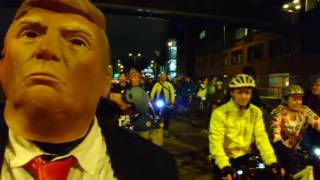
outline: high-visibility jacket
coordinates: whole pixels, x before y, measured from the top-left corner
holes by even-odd
[[[166,103],[167,104],[174,104],[175,100],[175,90],[173,86],[170,82],[166,81],[164,82],[156,82],[152,88],[151,92],[150,93],[150,97],[151,101],[153,101],[158,97],[159,97],[161,92],[163,92]]]
[[[211,157],[215,160],[215,164],[221,169],[226,166],[231,166],[229,159],[232,158],[237,158],[244,155],[251,153],[251,144],[255,143],[265,164],[269,165],[277,162],[277,160],[273,149],[270,143],[268,136],[266,132],[261,110],[256,106],[250,104],[248,108],[243,110],[239,109],[235,102],[231,99],[230,101],[222,105],[214,110],[211,116],[209,131],[209,145]]]
[[[206,83],[201,83],[199,86],[198,92],[197,92],[196,96],[200,98],[201,98],[202,101],[205,101],[207,97],[207,92],[208,88]]]

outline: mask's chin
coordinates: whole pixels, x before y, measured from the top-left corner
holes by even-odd
[[[19,95],[11,101],[10,97],[7,101],[5,108],[5,119],[8,126],[16,135],[35,141],[53,143],[60,143],[69,142],[79,138],[85,133],[87,129],[84,122],[80,119],[74,117],[73,108],[72,103],[67,100],[54,90],[47,87],[33,87],[15,95]],[[76,124],[82,121],[84,125],[81,126]],[[75,123],[75,119],[79,119],[79,122]]]

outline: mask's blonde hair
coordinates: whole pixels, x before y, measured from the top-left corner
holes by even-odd
[[[22,17],[29,11],[34,8],[38,8],[50,10],[63,13],[66,12],[76,14],[78,14],[84,17],[95,24],[102,29],[102,32],[104,32],[105,39],[106,45],[106,56],[104,60],[106,63],[104,64],[108,66],[110,57],[109,43],[105,33],[106,29],[106,22],[104,14],[91,2],[88,0],[24,0],[20,7],[18,9],[15,16],[14,21],[15,21]],[[8,37],[8,33],[14,23],[12,23],[10,27],[4,40],[4,47],[1,53],[4,57],[7,42],[6,42]]]
[[[21,17],[25,14],[30,10],[34,8],[39,8],[51,10],[57,12],[68,12],[81,15],[85,17],[90,21],[96,24],[104,30],[106,26],[104,14],[92,3],[88,0],[25,0],[19,8],[15,16],[15,20],[19,19]]]

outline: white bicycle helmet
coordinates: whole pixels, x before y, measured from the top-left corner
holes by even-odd
[[[292,84],[294,85],[290,85],[284,88],[283,91],[283,96],[286,97],[290,96],[291,95],[302,95],[302,96],[304,95],[304,91],[302,87],[298,85]]]
[[[238,75],[234,75],[231,79],[229,83],[229,88],[233,88],[246,87],[256,87],[255,81],[252,76],[245,74],[236,74]]]

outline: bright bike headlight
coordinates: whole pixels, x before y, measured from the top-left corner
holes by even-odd
[[[243,173],[243,171],[241,170],[237,170],[237,172],[235,172],[239,175],[242,175]]]
[[[164,107],[165,104],[163,100],[157,100],[156,103],[155,103],[158,108],[160,108]]]
[[[318,147],[314,147],[313,150],[314,155],[316,155],[319,159],[320,157],[320,148]]]
[[[266,166],[262,163],[258,163],[257,166],[258,169],[264,169],[265,167]]]

